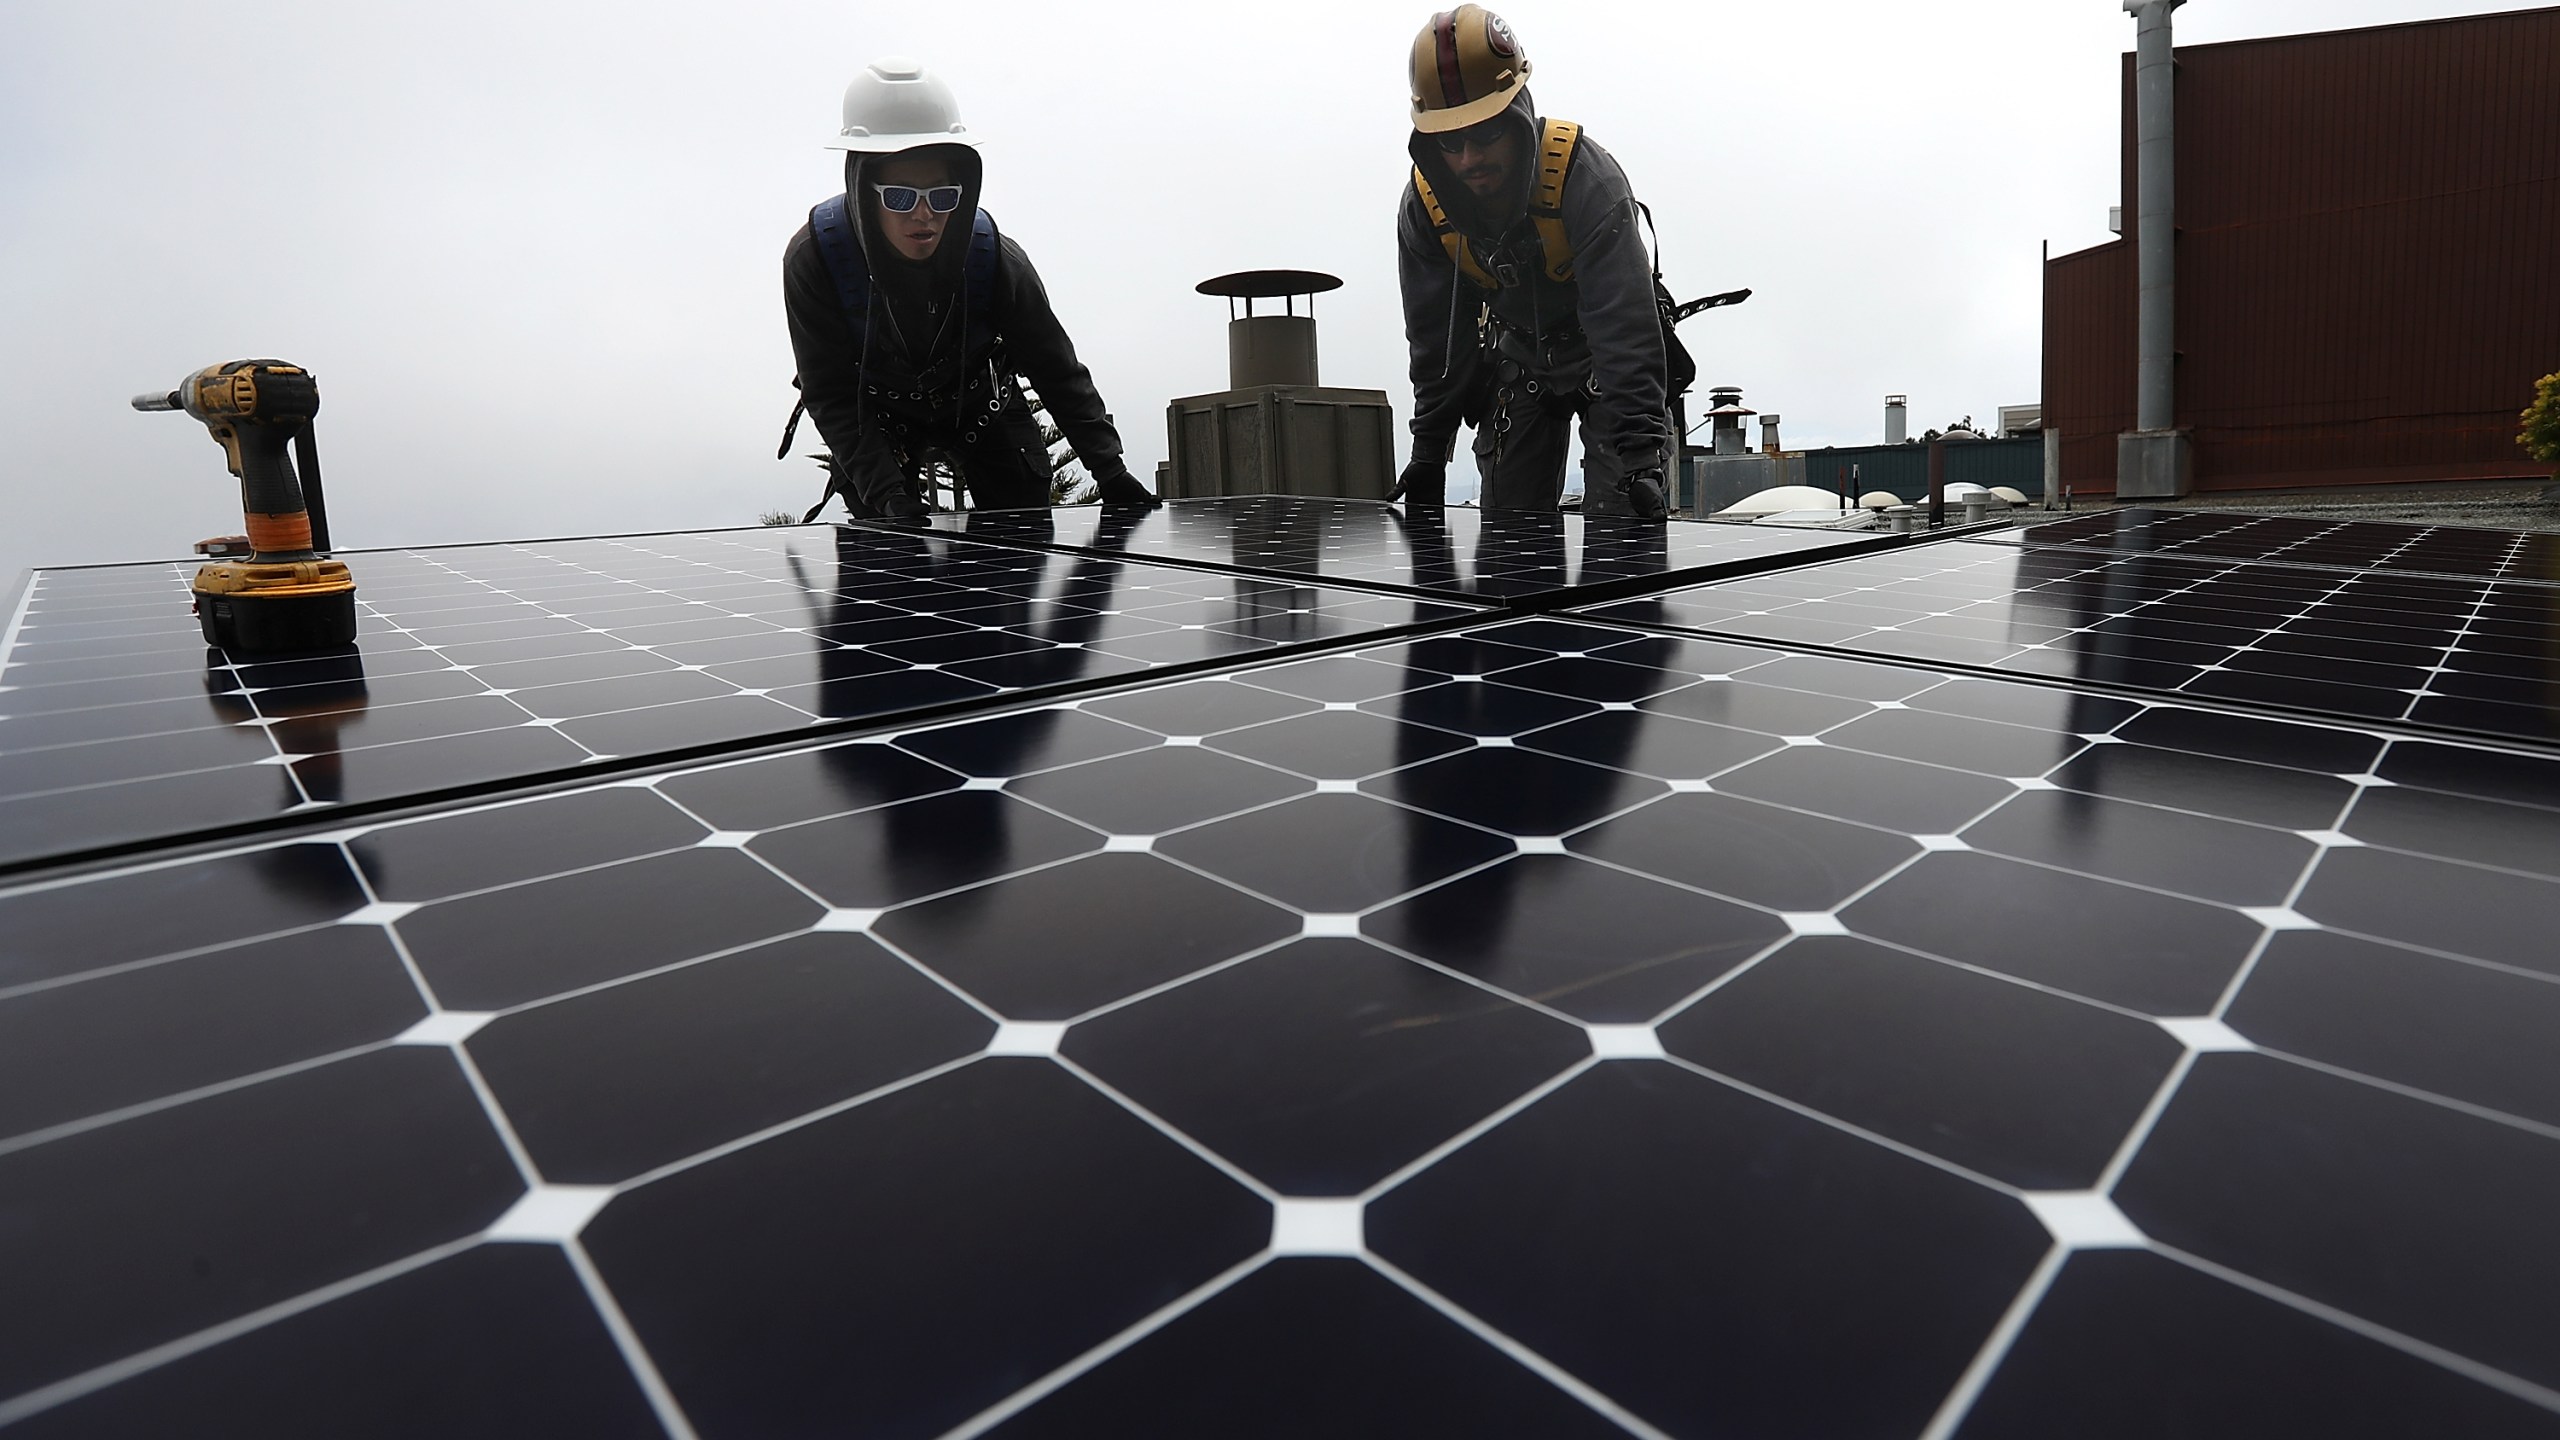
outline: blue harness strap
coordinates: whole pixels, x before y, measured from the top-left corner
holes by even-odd
[[[871,277],[844,193],[813,206],[808,223],[835,284],[841,306],[858,348],[864,343],[871,295]],[[998,231],[990,213],[981,207],[974,213],[967,257],[963,269],[963,301],[968,320],[963,362],[988,350],[997,338],[993,300],[1000,247]]]
[[[836,286],[843,311],[859,343],[866,320],[870,290],[870,276],[851,219],[846,195],[841,193],[814,206],[808,219],[826,266]]]

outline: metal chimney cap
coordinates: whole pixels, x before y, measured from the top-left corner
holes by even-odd
[[[1196,286],[1197,293],[1232,298],[1275,298],[1323,293],[1340,288],[1344,282],[1329,274],[1302,270],[1272,269],[1237,272],[1205,280]]]

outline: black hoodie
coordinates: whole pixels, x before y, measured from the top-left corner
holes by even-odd
[[[1416,405],[1411,427],[1416,458],[1446,460],[1479,377],[1472,363],[1477,305],[1488,299],[1503,322],[1534,337],[1579,331],[1559,352],[1569,368],[1586,351],[1599,391],[1590,426],[1632,470],[1663,467],[1669,446],[1668,369],[1654,293],[1653,268],[1640,234],[1635,198],[1618,162],[1586,134],[1580,139],[1565,188],[1562,215],[1574,258],[1575,279],[1558,283],[1545,275],[1543,250],[1525,207],[1535,178],[1542,125],[1525,87],[1500,116],[1518,130],[1520,159],[1506,203],[1488,207],[1457,179],[1433,137],[1415,132],[1409,146],[1412,159],[1481,264],[1512,263],[1523,282],[1489,293],[1465,278],[1450,259],[1413,184],[1407,181],[1398,219],[1399,272]]]
[[[933,255],[921,263],[904,260],[879,231],[870,177],[889,156],[849,154],[846,194],[874,283],[866,343],[859,343],[812,230],[805,222],[786,247],[784,274],[786,313],[806,410],[844,473],[868,488],[895,476],[884,421],[932,436],[961,431],[970,394],[983,406],[989,354],[969,351],[970,319],[963,304],[991,304],[1004,372],[1026,378],[1046,403],[1051,418],[1095,478],[1124,470],[1121,441],[1086,370],[1052,310],[1038,273],[1019,245],[1002,237],[992,297],[965,297],[962,283],[982,178],[981,158],[970,146],[940,146],[965,193]],[[937,398],[920,402],[904,398],[919,391]]]

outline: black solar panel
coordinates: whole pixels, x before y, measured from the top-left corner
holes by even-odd
[[[1109,692],[24,886],[0,898],[0,1249],[0,1418],[34,1434],[160,1434],[251,1413],[263,1433],[809,1434],[2548,1435],[2560,1429],[2560,960],[2560,761],[2511,749],[1559,619],[1531,619]]]
[[[1941,543],[1594,607],[1595,617],[1729,636],[2029,674],[2065,681],[2541,741],[2560,739],[2560,586],[2402,572],[2227,561],[2092,547]]]
[[[1298,578],[1524,604],[1576,593],[1592,598],[1907,543],[1899,536],[1727,524],[1649,523],[1622,517],[1455,508],[1417,515],[1375,502],[1307,497],[1255,496],[1174,501],[1147,513],[1085,507],[940,515],[934,528],[979,539],[1146,557]]]
[[[2130,506],[1973,537],[1997,543],[2056,546],[2358,569],[2428,572],[2478,578],[2560,582],[2560,534],[2260,514],[2213,510],[2181,511]]]
[[[1467,614],[1462,606],[1325,586],[982,545],[949,537],[815,527],[356,554],[361,632],[354,656],[263,661],[207,650],[191,612],[186,564],[40,571],[0,652],[0,863],[180,834],[334,805],[383,801],[858,720],[1002,699],[1020,692],[1117,680],[1153,670],[1238,660]]]

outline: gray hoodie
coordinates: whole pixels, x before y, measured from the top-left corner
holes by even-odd
[[[1575,279],[1557,283],[1546,276],[1538,234],[1526,215],[1542,126],[1525,87],[1502,115],[1522,134],[1514,192],[1499,208],[1480,203],[1455,175],[1431,136],[1414,133],[1409,152],[1480,263],[1497,274],[1509,262],[1522,282],[1489,293],[1464,277],[1448,257],[1415,187],[1407,182],[1398,218],[1399,274],[1416,400],[1411,428],[1416,458],[1446,460],[1459,425],[1481,417],[1467,414],[1486,377],[1476,357],[1477,307],[1488,299],[1503,323],[1544,344],[1556,370],[1576,372],[1586,360],[1599,389],[1590,427],[1632,470],[1663,467],[1669,444],[1667,364],[1654,292],[1653,267],[1640,235],[1635,196],[1618,162],[1586,134],[1580,139],[1565,187],[1562,216],[1574,257]]]

